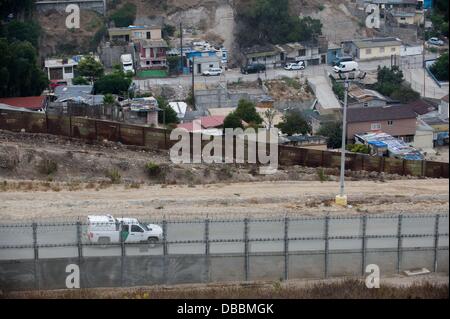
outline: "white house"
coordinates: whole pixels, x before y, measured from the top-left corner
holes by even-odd
[[[62,58],[58,59],[45,59],[45,70],[50,81],[60,80],[64,80],[71,84],[74,77],[74,73],[75,69],[78,64],[78,62],[72,58]]]
[[[449,95],[445,95],[441,100],[441,103],[439,104],[438,111],[441,116],[446,119],[450,118],[449,117]]]

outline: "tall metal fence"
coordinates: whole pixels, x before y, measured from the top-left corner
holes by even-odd
[[[104,140],[119,142],[128,145],[141,146],[159,150],[166,150],[171,148],[177,141],[170,140],[170,130],[137,125],[125,124],[117,122],[70,116],[60,116],[49,114],[0,110],[0,128],[20,133],[23,128],[26,132],[39,133],[45,133],[82,139],[91,141]],[[449,178],[449,164],[444,162],[406,160],[402,159],[381,157],[355,153],[346,153],[346,169],[354,171],[373,171],[381,173],[417,176],[436,178]],[[312,167],[340,168],[340,152],[317,150],[290,146],[278,145],[278,161],[280,165],[299,165]],[[211,141],[201,140],[202,147]],[[193,158],[193,147],[191,147],[191,158]],[[256,155],[259,147],[256,143]]]
[[[87,224],[81,221],[44,223],[0,224],[0,290],[49,289],[66,288],[66,280],[70,273],[67,265],[79,266],[81,288],[96,287],[107,287],[259,280],[281,280],[301,278],[322,278],[364,275],[368,264],[375,264],[380,268],[381,277],[396,274],[408,269],[426,268],[431,271],[448,273],[449,220],[446,214],[413,214],[333,216],[317,217],[289,217],[262,219],[225,219],[141,221],[161,224],[164,237],[156,244],[145,242],[119,242],[106,244],[90,243],[87,234]]]

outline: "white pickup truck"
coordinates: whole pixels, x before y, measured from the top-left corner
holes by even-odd
[[[118,243],[122,241],[127,243],[134,242],[146,242],[154,244],[161,240],[163,235],[162,228],[158,225],[150,224],[146,225],[142,223],[137,219],[133,218],[115,218],[110,215],[90,215],[88,219],[87,235],[90,242],[103,244],[112,243]]]

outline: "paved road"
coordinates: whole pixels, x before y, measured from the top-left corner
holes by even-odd
[[[265,72],[258,74],[249,74],[245,75],[240,73],[239,69],[228,69],[223,75],[219,76],[203,77],[205,76],[194,76],[195,83],[206,84],[211,84],[223,82],[249,81],[249,82],[257,80],[258,76],[263,80],[280,78],[284,76],[291,77],[296,77],[305,76],[309,77],[313,76],[324,75],[326,70],[331,72],[332,67],[328,65],[318,65],[316,66],[308,66],[305,70],[297,71],[288,71],[281,68],[273,69],[269,69]],[[191,85],[192,81],[192,75],[182,75],[182,76],[170,78],[157,78],[138,80],[134,80],[137,86],[144,90],[152,86],[158,85],[185,86],[187,87]],[[376,71],[379,65],[382,66],[391,66],[391,59],[385,59],[383,60],[379,60],[360,62],[359,64],[362,71]],[[402,64],[407,65],[411,68],[421,68],[422,56],[414,56],[412,57],[402,58]],[[433,55],[427,55],[426,59],[436,57]]]
[[[283,252],[284,246],[284,221],[261,222],[251,221],[249,226],[250,252]],[[76,226],[46,226],[38,227],[37,236],[37,244],[61,244],[76,243]],[[204,239],[205,224],[201,222],[194,223],[168,223],[167,240],[172,242],[177,241],[192,241]],[[211,222],[209,226],[210,241],[244,239],[244,222]],[[289,225],[288,234],[290,238],[309,237],[324,237],[324,221],[320,219],[292,220]],[[0,227],[0,245],[32,245],[32,227]],[[329,236],[358,236],[362,234],[362,224],[360,218],[350,218],[346,219],[330,219],[329,228]],[[403,218],[402,227],[402,233],[407,235],[418,234],[434,235],[435,217],[415,217],[413,218]],[[398,218],[368,218],[366,235],[396,235],[398,230]],[[168,245],[168,254],[203,254],[205,250],[205,243],[174,243]],[[77,257],[78,253],[77,246],[71,247],[61,247],[39,248],[39,258]],[[210,247],[211,254],[236,253],[244,253],[244,242],[211,242]],[[291,240],[289,244],[289,251],[300,251],[323,250],[325,242],[321,238],[312,240]],[[137,245],[129,244],[126,248],[126,255],[163,255],[162,245],[150,246],[146,244]],[[0,249],[0,260],[19,259],[29,259],[34,258],[34,252],[32,248]],[[121,251],[119,246],[107,247],[92,247],[85,246],[83,250],[83,256],[120,256]],[[361,239],[332,239],[329,243],[330,250],[353,249],[360,249],[362,244]],[[412,237],[403,239],[403,247],[434,247],[434,236],[428,237]],[[398,243],[397,238],[369,238],[367,242],[367,248],[396,248]],[[448,214],[440,217],[439,232],[448,234],[449,228]],[[439,246],[449,246],[448,237],[442,237],[439,242]],[[274,241],[251,241],[265,238],[281,239]],[[83,228],[82,242],[88,242]]]

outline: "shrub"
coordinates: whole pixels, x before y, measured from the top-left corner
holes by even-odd
[[[370,149],[368,146],[361,144],[350,144],[346,146],[346,149],[351,152],[358,153],[368,154],[370,153]]]
[[[323,168],[321,168],[317,170],[317,174],[320,181],[321,182],[328,181],[329,179],[328,175],[326,175]]]
[[[115,168],[106,172],[106,177],[108,177],[113,184],[117,184],[121,182],[121,176],[120,172],[116,169]]]
[[[38,165],[38,172],[44,175],[50,175],[55,174],[58,168],[58,164],[54,161],[47,159],[43,159]]]
[[[145,169],[147,173],[150,178],[164,178],[166,174],[166,170],[164,166],[151,162],[147,162],[149,163],[145,164]]]

